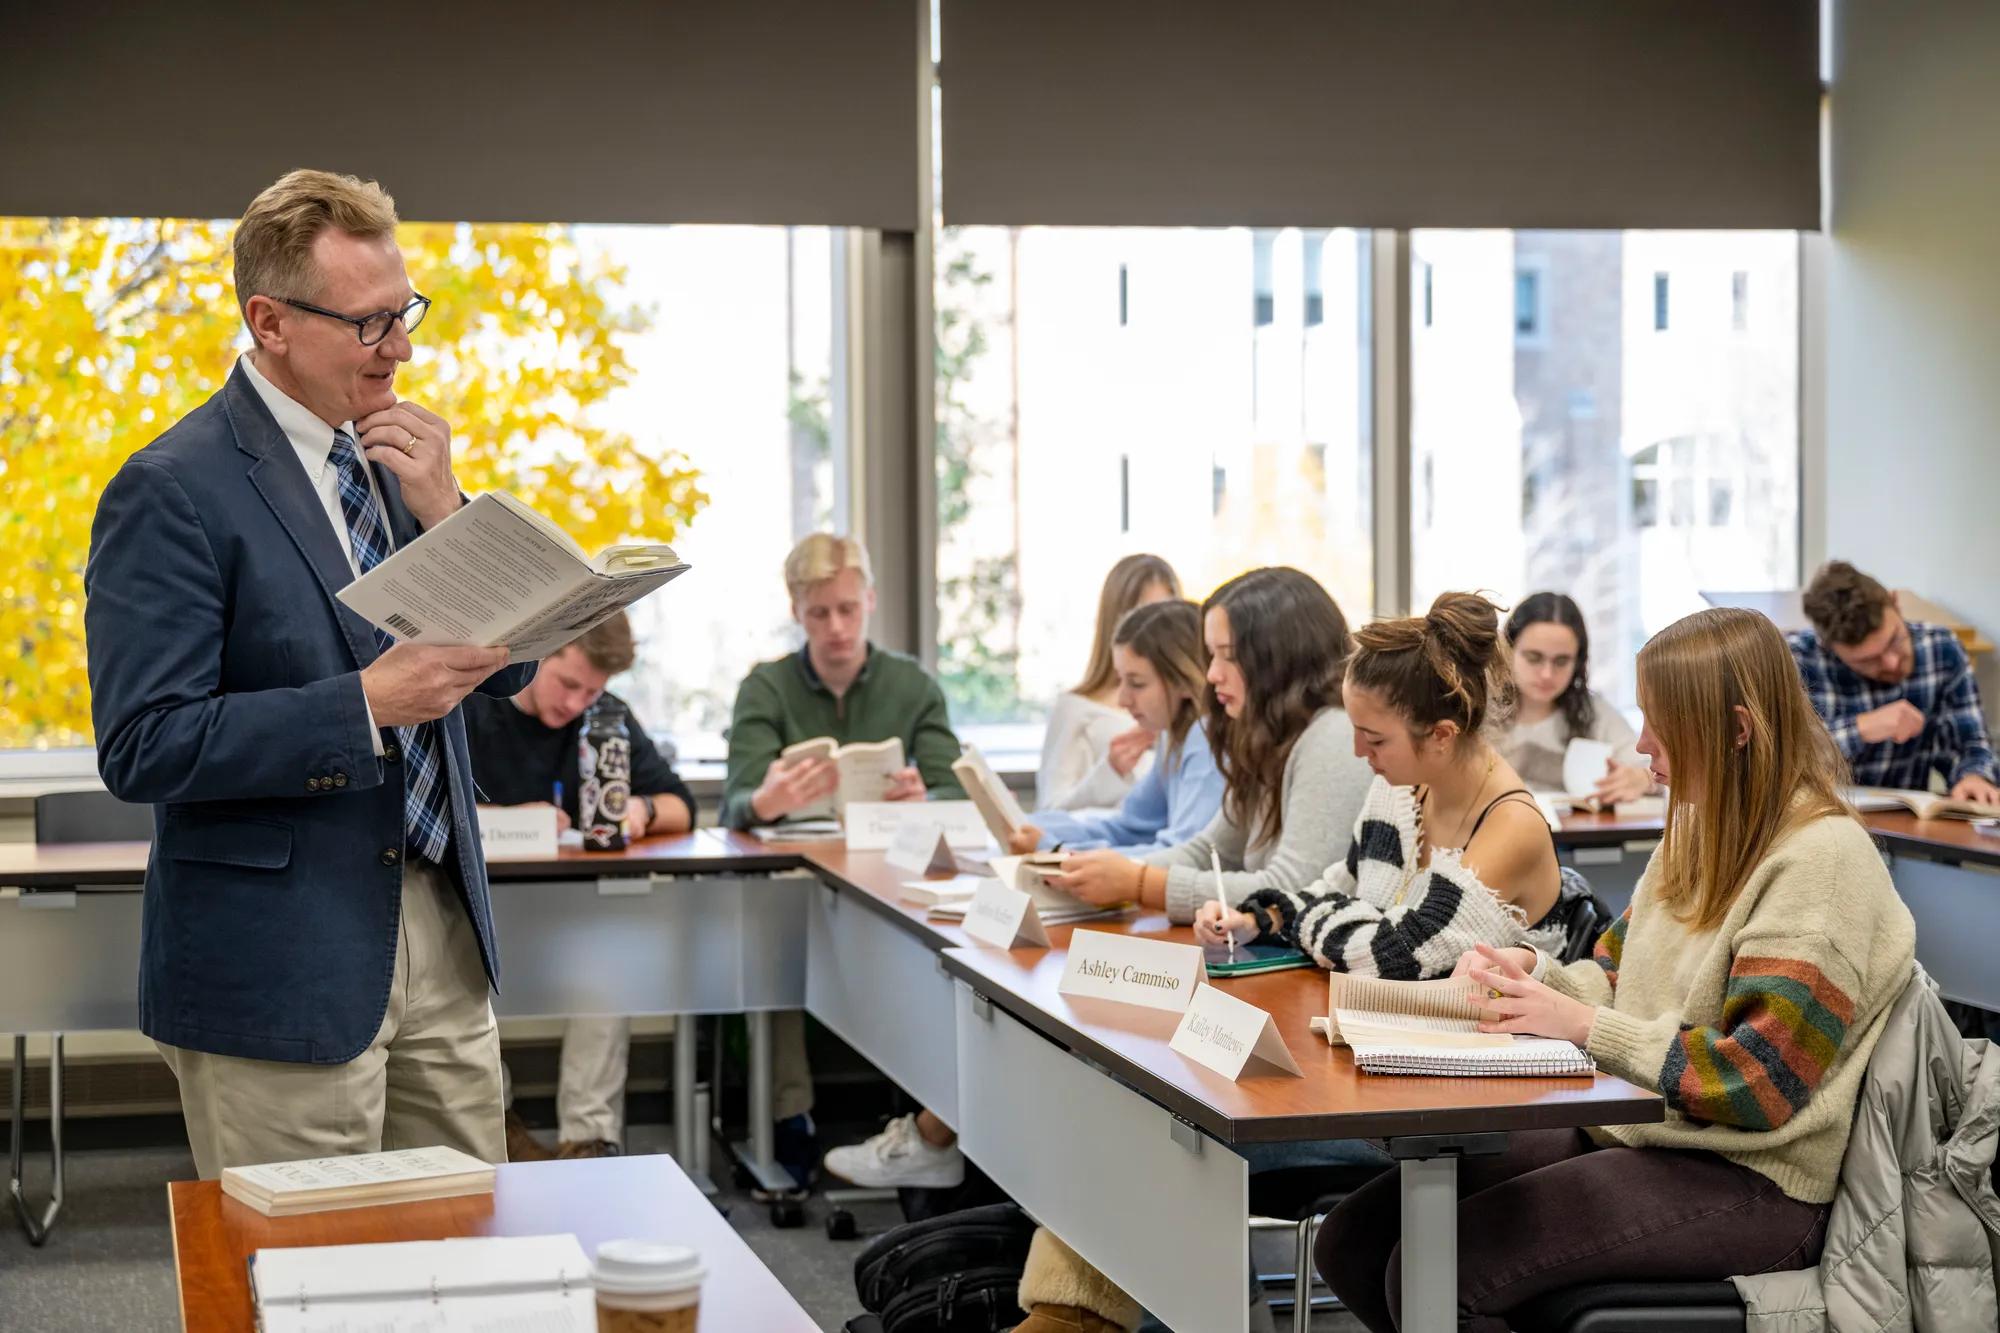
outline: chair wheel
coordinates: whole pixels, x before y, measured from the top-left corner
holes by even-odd
[[[824,1225],[828,1239],[837,1241],[857,1239],[859,1232],[857,1220],[852,1212],[844,1208],[835,1208],[827,1215]]]
[[[805,1221],[805,1208],[802,1200],[795,1197],[783,1197],[772,1200],[769,1207],[769,1215],[771,1223],[775,1228],[790,1229],[802,1227]]]

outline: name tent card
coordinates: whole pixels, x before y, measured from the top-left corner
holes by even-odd
[[[924,875],[946,875],[956,873],[956,861],[944,832],[936,823],[912,821],[904,824],[897,830],[887,850],[885,859],[892,867]]]
[[[477,810],[483,854],[487,860],[554,858],[558,847],[556,811],[552,805],[483,806]]]
[[[966,934],[978,942],[1002,949],[1030,946],[1049,947],[1049,938],[1031,895],[997,879],[989,878],[981,882],[967,909],[963,924]]]
[[[898,832],[908,824],[926,825],[941,832],[950,847],[957,849],[984,849],[990,841],[984,820],[971,801],[911,801],[895,802],[850,802],[843,815],[848,850],[881,852],[889,850]]]
[[[1058,988],[1065,995],[1115,1001],[1176,1013],[1184,1011],[1192,999],[1203,970],[1203,953],[1201,947],[1077,928],[1071,936],[1064,973]]]
[[[1236,1082],[1253,1061],[1268,1071],[1303,1078],[1301,1070],[1283,1040],[1270,1013],[1216,987],[1204,984],[1199,987],[1170,1043],[1171,1049]]]

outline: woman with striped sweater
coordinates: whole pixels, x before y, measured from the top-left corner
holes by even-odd
[[[1310,885],[1269,887],[1246,896],[1235,911],[1211,900],[1197,913],[1196,930],[1205,943],[1224,936],[1292,944],[1329,969],[1408,980],[1446,976],[1464,951],[1478,944],[1557,943],[1562,932],[1542,925],[1559,899],[1561,875],[1548,823],[1513,769],[1488,741],[1487,732],[1511,712],[1513,685],[1493,604],[1469,592],[1438,596],[1427,615],[1375,623],[1357,631],[1342,690],[1355,735],[1354,749],[1376,775],[1363,803],[1346,855]]]
[[[1457,968],[1490,989],[1488,1030],[1566,1038],[1588,1048],[1602,1069],[1663,1094],[1664,1123],[1515,1134],[1506,1153],[1460,1163],[1458,1299],[1461,1330],[1501,1331],[1508,1311],[1550,1290],[1617,1279],[1719,1280],[1735,1274],[1807,1267],[1816,1263],[1866,1064],[1889,1008],[1911,975],[1915,928],[1863,826],[1843,800],[1844,766],[1806,697],[1782,636],[1761,614],[1714,608],[1679,621],[1650,640],[1638,659],[1639,698],[1647,720],[1638,747],[1670,794],[1665,834],[1624,916],[1598,943],[1594,959],[1560,968],[1538,949],[1480,945]],[[1327,1219],[1316,1244],[1317,1265],[1336,1293],[1371,1330],[1395,1329],[1400,1290],[1397,1182],[1382,1177],[1348,1197]]]

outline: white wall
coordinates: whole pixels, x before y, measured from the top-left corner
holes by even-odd
[[[2000,637],[2000,568],[1996,568],[1995,520],[2000,517],[2000,167],[2000,7],[1989,0],[1933,0],[1917,6],[1882,0],[1837,0],[1833,22],[1831,225],[1827,259],[1827,549],[1895,585],[1915,588],[1979,626],[1988,637]],[[1990,725],[2000,713],[2000,671],[1990,659],[1981,673]]]

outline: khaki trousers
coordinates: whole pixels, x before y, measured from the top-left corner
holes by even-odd
[[[774,1120],[780,1122],[809,1113],[814,1105],[814,1091],[806,1044],[805,1015],[803,1011],[773,1011],[771,1018]]]
[[[404,872],[394,973],[385,1019],[369,1047],[346,1065],[325,1065],[255,1060],[158,1045],[177,1079],[197,1171],[206,1180],[230,1166],[439,1145],[451,1146],[490,1163],[506,1161],[498,1035],[475,932],[452,884],[433,866],[411,862]]]
[[[623,1142],[624,1104],[628,1073],[631,1020],[625,1017],[573,1017],[567,1021],[562,1042],[557,1101],[559,1141],[563,1143]],[[691,1030],[691,1023],[675,1032]]]

